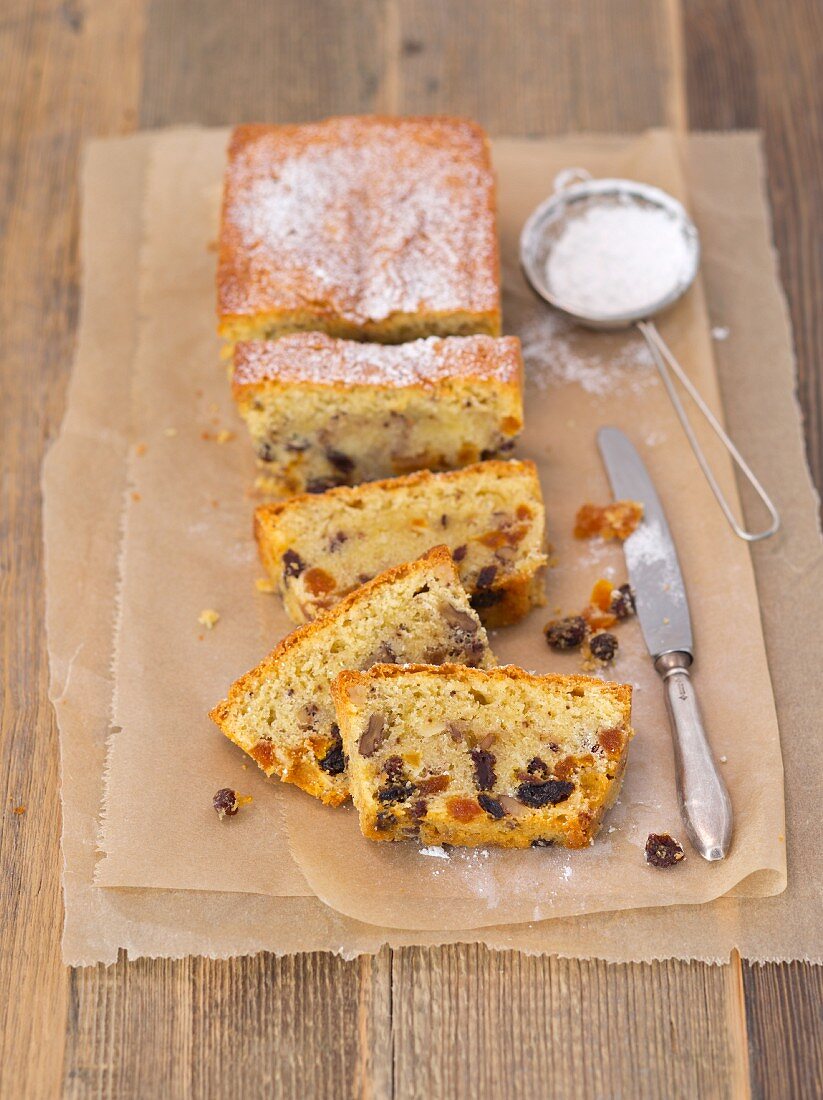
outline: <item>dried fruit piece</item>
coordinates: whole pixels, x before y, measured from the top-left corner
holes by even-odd
[[[545,848],[552,847],[554,843],[553,840],[546,838],[535,838],[531,843],[531,848]]]
[[[506,816],[506,812],[500,801],[484,793],[478,795],[477,800],[480,806],[493,818],[497,820],[501,819]]]
[[[576,538],[583,539],[598,536],[604,539],[614,539],[625,540],[636,529],[643,517],[643,505],[635,501],[621,500],[601,507],[590,503],[581,506],[575,519],[574,534]]]
[[[282,558],[284,578],[289,577],[297,577],[305,570],[306,566],[298,553],[291,549],[287,549],[284,553]]]
[[[430,794],[442,792],[450,785],[451,780],[449,775],[442,774],[427,777],[416,782],[417,789],[420,794]]]
[[[618,648],[618,640],[613,634],[604,632],[595,635],[590,639],[589,646],[592,656],[604,663],[610,663],[614,658]]]
[[[479,791],[490,790],[494,787],[496,780],[495,770],[494,766],[496,761],[495,755],[483,748],[474,748],[470,753],[474,767],[474,780]]]
[[[343,473],[348,474],[354,470],[355,464],[352,458],[345,454],[331,448],[327,448],[325,453],[328,460],[334,467]]]
[[[338,775],[343,773],[346,767],[346,760],[338,723],[332,723],[331,730],[332,741],[325,755],[319,761],[319,767],[329,775]]]
[[[504,599],[504,591],[500,589],[495,590],[489,589],[475,592],[470,601],[473,608],[478,611],[493,606]],[[496,568],[492,566],[487,568]]]
[[[524,804],[533,808],[541,808],[548,805],[555,805],[568,799],[574,790],[574,784],[564,780],[551,779],[545,782],[533,782],[520,784],[515,793],[518,800]]]
[[[552,648],[558,650],[567,650],[578,648],[586,638],[587,626],[585,619],[581,616],[572,616],[564,619],[549,622],[544,629],[547,644]]]
[[[459,546],[452,551],[452,557],[455,562],[460,562],[466,557],[468,546],[464,544]]]
[[[590,598],[590,604],[602,611],[606,611],[610,609],[612,600],[613,587],[610,581],[604,578],[598,579],[593,587]]]
[[[489,565],[482,568],[479,572],[476,581],[476,589],[482,589],[489,588],[492,584],[495,578],[497,571],[496,565]]]
[[[547,763],[538,757],[534,757],[529,763],[526,770],[529,775],[542,779],[548,779],[550,775],[550,769]]]
[[[675,865],[685,858],[685,853],[681,844],[668,834],[649,834],[645,847],[645,856],[647,863],[658,868],[667,868]]]
[[[625,583],[617,589],[613,590],[609,609],[619,621],[630,617],[636,613],[636,607],[634,593],[629,583]]]
[[[213,798],[213,806],[218,815],[221,820],[228,816],[235,816],[240,808],[252,801],[251,796],[244,796],[240,795],[232,789],[228,788],[222,788],[216,792]]]
[[[451,817],[458,821],[465,823],[470,822],[482,812],[478,802],[473,799],[459,796],[454,796],[447,800],[447,809]]]
[[[366,730],[360,738],[358,745],[358,752],[365,757],[371,757],[386,738],[387,734],[385,727],[385,717],[381,714],[374,713],[370,715]]]

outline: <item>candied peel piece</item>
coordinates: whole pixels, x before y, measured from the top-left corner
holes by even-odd
[[[574,536],[579,539],[598,537],[605,539],[617,539],[623,541],[636,530],[643,517],[643,504],[629,500],[619,500],[604,506],[586,503],[581,506],[576,515],[574,530]]]

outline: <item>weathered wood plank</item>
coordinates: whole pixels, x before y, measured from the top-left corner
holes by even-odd
[[[0,912],[0,1095],[58,1096],[66,1028],[67,976],[59,955],[61,918],[57,736],[47,692],[48,673],[44,632],[40,506],[40,469],[45,446],[59,426],[70,362],[78,295],[76,240],[78,201],[76,167],[84,134],[119,131],[135,124],[142,6],[132,0],[118,0],[90,7],[53,1],[33,3],[5,2],[0,23],[0,54],[5,62],[0,88],[0,284],[0,330],[2,334],[0,424],[4,471],[0,486],[0,647],[3,681],[0,732]]]

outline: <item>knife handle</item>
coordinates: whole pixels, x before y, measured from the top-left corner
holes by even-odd
[[[706,860],[713,861],[725,858],[731,841],[733,821],[731,804],[727,789],[719,772],[707,738],[689,669],[692,659],[689,653],[675,652],[662,655],[654,664],[663,679],[667,706],[671,722],[674,742],[677,790],[683,821],[692,845]]]

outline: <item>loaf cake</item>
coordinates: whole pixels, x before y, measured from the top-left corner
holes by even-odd
[[[454,469],[510,450],[522,425],[522,360],[517,337],[495,338],[483,335],[417,340],[403,345],[389,346],[336,339],[317,332],[292,334],[276,340],[240,342],[234,350],[233,394],[252,436],[261,469],[260,487],[279,496],[349,484],[425,469]]]
[[[394,343],[425,336],[500,332],[499,258],[496,231],[495,189],[487,137],[476,124],[456,117],[396,118],[359,116],[288,126],[246,125],[235,128],[229,144],[220,229],[217,289],[220,334],[230,341],[277,336],[294,331],[323,330],[334,336]]]
[[[422,472],[354,487],[343,487],[260,506],[255,513],[255,532],[261,559],[282,596],[287,613],[296,622],[309,621],[366,580],[441,543],[450,547],[473,605],[487,626],[500,626],[520,619],[532,606],[544,603],[545,517],[537,471],[532,462],[490,460],[455,471],[439,473]]]
[[[418,839],[428,845],[494,845],[512,848],[555,844],[579,849],[593,842],[605,812],[619,792],[630,737],[631,687],[578,676],[534,676],[510,666],[484,671],[452,665],[395,667],[380,663],[367,671],[342,671],[331,688],[348,765],[350,787],[364,837],[375,840]]]
[[[462,662],[483,668],[495,664],[485,633],[459,581],[457,571],[447,548],[439,545],[415,562],[401,564],[361,587],[325,615],[288,635],[259,665],[232,685],[227,698],[213,709],[210,715],[226,736],[252,756],[267,775],[275,774],[333,806],[348,798],[346,763],[331,700],[330,682],[341,669],[364,669],[377,662]]]

